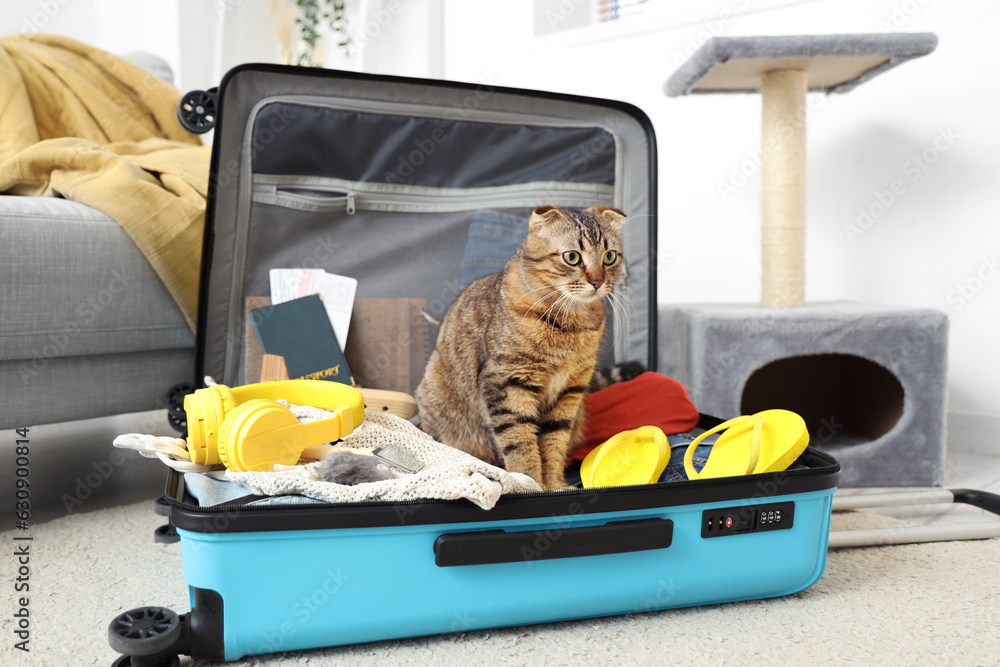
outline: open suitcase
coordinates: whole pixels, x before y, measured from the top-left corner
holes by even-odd
[[[532,91],[256,64],[231,70],[219,88],[200,306],[196,374],[232,386],[257,381],[247,364],[247,309],[269,293],[268,270],[277,267],[319,268],[358,279],[355,323],[364,307],[371,316],[368,329],[351,327],[352,370],[361,383],[391,376],[395,389],[413,393],[443,313],[458,293],[463,267],[481,260],[465,256],[470,224],[484,209],[525,219],[535,205],[615,205],[630,215],[625,231],[626,283],[635,306],[609,325],[599,364],[640,359],[650,370],[656,367],[656,148],[651,123],[638,108],[615,102]],[[155,606],[127,612],[111,623],[110,640],[128,665],[168,665],[176,654],[231,661],[246,655],[778,596],[804,590],[819,578],[825,566],[831,503],[841,472],[836,460],[809,447],[790,470],[742,477],[502,497],[491,511],[466,501],[198,507],[174,470],[167,481],[171,523],[181,538],[184,578],[190,589],[192,610],[181,616]],[[391,340],[365,346],[382,321],[395,322]]]

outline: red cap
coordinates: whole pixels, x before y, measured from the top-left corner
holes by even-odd
[[[582,461],[590,450],[620,432],[648,425],[658,426],[666,435],[688,432],[698,424],[699,413],[682,384],[671,378],[655,372],[646,372],[633,379],[612,384],[587,396],[585,400],[586,412],[584,443],[569,454],[568,462]]]

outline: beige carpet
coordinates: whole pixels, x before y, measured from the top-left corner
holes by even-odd
[[[310,664],[509,665],[643,665],[647,664],[718,665],[1000,665],[1000,576],[1000,539],[993,540],[838,550],[831,551],[825,574],[815,586],[799,594],[777,599],[379,643],[246,659],[238,665]],[[10,616],[15,609],[13,531],[0,534],[4,546],[3,637],[0,658],[1,665],[109,665],[117,656],[106,643],[107,623],[121,611],[148,604],[167,606],[182,614],[190,608],[182,579],[179,545],[161,546],[152,543],[152,530],[164,521],[144,503],[55,520],[31,529],[31,653],[15,650]],[[875,515],[848,513],[834,515],[835,529],[898,525],[898,520]]]

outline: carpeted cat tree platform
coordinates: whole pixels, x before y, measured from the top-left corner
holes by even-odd
[[[700,411],[726,418],[778,407],[796,411],[806,419],[814,445],[833,453],[842,462],[844,486],[929,486],[944,482],[947,318],[943,312],[848,303],[806,305],[804,296],[806,91],[844,93],[907,60],[931,53],[938,42],[933,34],[898,34],[716,38],[709,41],[664,84],[666,95],[760,92],[762,99],[762,286],[760,305],[690,305],[660,308],[660,370],[684,383]]]

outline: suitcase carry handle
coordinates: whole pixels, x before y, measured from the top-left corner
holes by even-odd
[[[830,532],[829,547],[834,548],[897,544],[904,544],[1000,537],[1000,522],[945,524]],[[1000,516],[1000,495],[980,490],[966,489],[927,489],[922,491],[912,491],[834,496],[832,506],[834,511],[881,507],[955,503],[972,505]]]
[[[980,490],[968,489],[953,489],[949,492],[955,497],[953,502],[967,504],[975,506],[995,514],[1000,515],[1000,495]]]
[[[670,519],[650,518],[646,519],[615,522],[597,526],[566,528],[556,526],[527,531],[511,532],[500,530],[442,534],[434,542],[435,563],[441,567],[493,564],[586,556],[595,556],[667,548],[671,545],[673,523]]]

